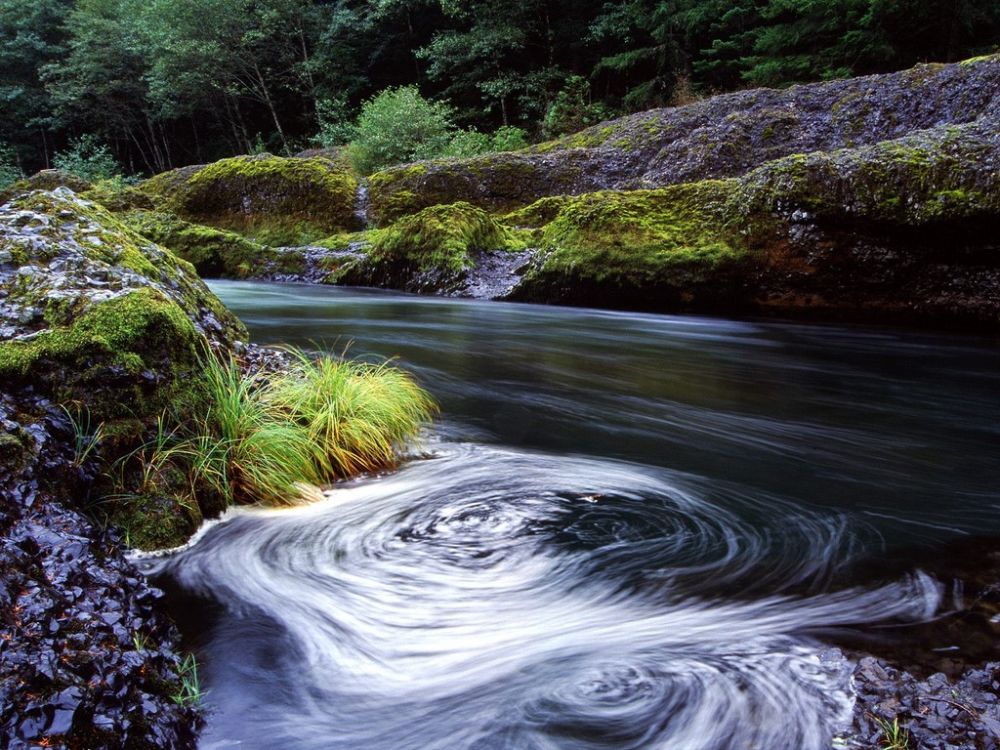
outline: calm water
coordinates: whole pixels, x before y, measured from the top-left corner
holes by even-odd
[[[330,493],[328,501],[292,511],[233,513],[185,551],[144,563],[196,598],[177,606],[205,632],[199,643],[211,714],[202,747],[428,750],[662,748],[674,750],[825,749],[850,709],[845,664],[824,654],[831,633],[929,618],[951,601],[947,584],[919,571],[945,546],[978,535],[1000,535],[1000,344],[989,339],[460,301],[308,286],[219,282],[211,286],[248,325],[255,341],[398,359],[441,401],[442,417],[416,458],[394,475],[351,483]]]

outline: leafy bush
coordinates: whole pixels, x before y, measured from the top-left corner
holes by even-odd
[[[72,142],[68,150],[56,154],[53,159],[54,166],[58,169],[75,175],[83,179],[94,182],[111,179],[121,175],[122,171],[121,167],[117,160],[106,145],[98,141],[95,136],[87,134]]]
[[[23,175],[17,163],[16,153],[13,148],[5,144],[0,143],[0,190],[8,187],[22,178]]]
[[[352,163],[361,174],[369,174],[387,166],[434,157],[445,153],[453,135],[452,111],[448,105],[423,98],[415,85],[385,90],[364,104],[356,122],[356,134],[347,151]]]
[[[512,126],[502,126],[493,134],[492,141],[492,151],[511,151],[526,148],[529,144],[526,131],[520,128]]]
[[[464,130],[458,130],[452,137],[447,146],[440,156],[465,157],[478,155],[492,150],[492,141],[490,136],[471,128]]]

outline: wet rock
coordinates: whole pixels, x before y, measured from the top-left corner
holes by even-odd
[[[3,583],[0,607],[0,746],[14,748],[55,748],[194,747],[198,717],[193,709],[176,704],[171,697],[179,688],[178,632],[154,606],[160,594],[150,587],[127,560],[115,533],[101,530],[76,507],[87,496],[87,475],[73,460],[72,428],[65,413],[49,400],[28,390],[0,392],[0,435],[34,434],[15,470],[0,470],[0,573]]]

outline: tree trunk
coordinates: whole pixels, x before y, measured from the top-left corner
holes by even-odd
[[[134,144],[147,169],[148,169],[151,174],[155,174],[156,172],[155,168],[145,152],[141,143],[135,135],[131,127],[127,126],[125,131]]]

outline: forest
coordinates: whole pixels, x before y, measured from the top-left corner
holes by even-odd
[[[339,145],[355,139],[368,114],[368,129],[428,128],[433,132],[413,158],[510,148],[553,137],[618,114],[691,101],[706,95],[754,86],[777,86],[896,70],[923,61],[946,62],[994,51],[1000,32],[1000,2],[981,0],[579,0],[1,0],[0,5],[0,164],[8,180],[38,169],[81,160],[133,176],[243,153],[291,154],[310,147]]]

